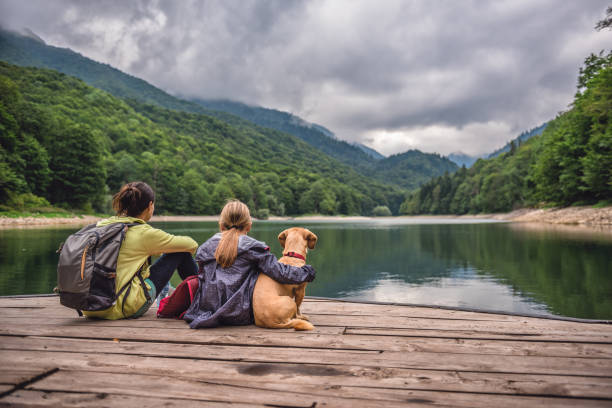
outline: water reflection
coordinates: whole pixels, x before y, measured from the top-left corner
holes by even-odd
[[[308,260],[318,271],[316,280],[308,286],[307,295],[408,303],[467,307],[523,313],[549,313],[574,317],[612,319],[612,276],[611,271],[612,235],[609,229],[597,232],[563,228],[538,228],[517,224],[475,222],[470,224],[427,219],[427,223],[417,223],[412,219],[385,219],[380,221],[333,222],[301,221],[300,225],[309,228],[319,236],[317,248],[308,254]],[[35,293],[49,293],[55,284],[56,247],[72,231],[63,229],[41,230],[0,230],[0,290],[2,294]],[[215,222],[175,222],[154,224],[172,233],[189,235],[202,243],[218,230]],[[268,243],[278,256],[281,250],[276,237],[282,229],[298,224],[290,222],[256,222],[251,235]]]

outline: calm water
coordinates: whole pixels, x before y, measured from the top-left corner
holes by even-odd
[[[612,319],[612,232],[592,232],[570,228],[534,228],[523,225],[449,220],[382,219],[364,222],[300,222],[319,236],[317,248],[309,253],[308,260],[317,270],[317,279],[307,287],[307,295],[353,299],[465,307],[522,313],[550,314],[595,319]],[[0,230],[0,295],[50,293],[56,284],[56,249],[66,236],[77,229],[51,228],[46,229]],[[152,224],[174,234],[190,235],[201,244],[217,231],[216,223],[169,222]],[[285,228],[298,225],[290,222],[256,222],[250,235],[269,244],[276,255],[282,251],[275,236]]]

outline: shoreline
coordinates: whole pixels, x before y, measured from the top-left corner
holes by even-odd
[[[506,213],[453,215],[427,215],[382,217],[309,215],[292,217],[271,216],[267,221],[327,221],[331,222],[354,221],[367,221],[383,219],[417,219],[432,220],[438,219],[461,220],[492,220],[519,223],[534,223],[581,226],[585,227],[612,228],[612,206],[600,208],[594,208],[589,206],[542,209],[521,209]],[[38,217],[20,217],[14,218],[0,217],[0,228],[69,227],[93,223],[103,218],[98,216],[84,215],[79,217],[54,218]],[[150,222],[195,222],[218,221],[218,216],[162,215],[154,215]]]

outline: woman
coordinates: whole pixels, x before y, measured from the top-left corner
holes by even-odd
[[[154,212],[155,194],[149,185],[143,182],[133,182],[125,185],[113,197],[113,208],[117,215],[100,221],[96,224],[100,226],[116,223],[139,224],[129,228],[119,252],[117,263],[116,291],[128,284],[113,306],[101,311],[83,311],[86,316],[107,319],[135,318],[141,316],[147,311],[158,294],[169,281],[175,269],[182,279],[197,273],[197,266],[192,256],[198,245],[192,238],[185,236],[174,236],[147,224]],[[163,254],[153,265],[149,265],[149,256]],[[137,272],[142,266],[142,280],[137,277]]]
[[[279,263],[266,244],[247,236],[252,224],[248,207],[240,201],[232,200],[226,204],[221,213],[219,223],[220,231],[198,248],[196,257],[199,267],[199,288],[189,308],[183,318],[190,323],[191,328],[213,327],[224,324],[233,325],[245,325],[254,323],[252,308],[253,290],[260,271],[281,283],[299,283],[313,281],[316,271],[309,265],[295,267]]]

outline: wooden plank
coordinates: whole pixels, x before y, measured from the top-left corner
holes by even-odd
[[[233,407],[241,407],[264,406],[259,404],[246,404],[219,402],[214,402],[209,400],[187,399],[179,399],[171,396],[161,397],[151,397],[144,395],[139,396],[115,394],[84,392],[56,392],[24,390],[18,390],[0,400],[0,406],[15,407],[93,407],[97,408],[101,406],[108,407],[116,407],[120,408],[142,406],[149,408],[199,408],[203,406],[215,408],[232,406]]]
[[[170,376],[129,374],[118,373],[110,374],[84,371],[74,372],[63,370],[34,384],[28,389],[39,390],[63,391],[67,388],[77,391],[140,396],[144,388],[148,391],[148,395],[166,397],[170,395],[185,399],[207,399],[215,401],[306,407],[327,405],[345,407],[384,405],[389,407],[403,406],[407,403],[416,406],[424,406],[433,404],[476,407],[505,406],[557,406],[561,407],[590,406],[602,406],[602,400],[563,398],[555,398],[462,393],[397,389],[371,388],[329,385],[325,387],[317,385],[276,382],[245,382],[234,380],[222,382],[208,380],[206,376],[199,379]]]
[[[500,321],[435,320],[416,318],[380,316],[376,317],[318,315],[310,314],[311,321],[321,330],[334,330],[325,328],[330,326],[372,329],[388,328],[393,329],[442,330],[459,330],[463,331],[512,333],[516,335],[540,335],[544,333],[551,335],[556,334],[590,336],[606,336],[612,344],[612,325],[575,323],[571,322],[539,320],[538,319],[509,321]],[[34,309],[29,313],[24,313],[20,310],[10,309],[3,309],[0,318],[0,323],[13,324],[25,319],[36,324],[62,324],[67,323],[92,324],[111,326],[150,327],[172,327],[183,328],[187,326],[184,321],[175,319],[157,319],[151,311],[145,318],[129,320],[108,321],[97,319],[78,318],[75,313],[56,315],[55,309]]]
[[[0,340],[0,350],[33,351],[89,352],[139,355],[165,357],[186,357],[230,361],[246,361],[257,362],[276,361],[296,363],[309,363],[313,364],[324,363],[330,365],[344,365],[348,362],[353,365],[372,367],[403,367],[402,362],[408,359],[409,355],[405,352],[352,351],[348,350],[294,348],[284,347],[209,345],[205,346],[190,344],[175,344],[147,342],[97,340],[39,337],[12,337],[2,336]],[[412,352],[431,353],[439,353],[441,349],[434,344],[423,342],[421,349],[416,349]],[[552,356],[550,351],[540,357],[580,357],[574,356],[570,353],[562,354],[569,348],[561,350]],[[455,346],[451,345],[443,349],[445,353],[458,354],[464,345]],[[492,355],[510,355],[535,356],[537,353],[503,353],[499,352]],[[470,354],[478,355],[477,351],[483,347],[476,345],[469,347]],[[542,354],[547,352],[547,347],[540,350]],[[436,358],[445,358],[444,355]]]
[[[555,357],[611,358],[612,345],[592,344],[548,343],[505,341],[489,341],[471,340],[457,341],[450,339],[411,338],[404,341],[404,348],[400,351],[385,351],[383,355],[380,350],[347,350],[330,348],[326,349],[316,348],[310,349],[302,345],[297,349],[290,346],[270,346],[258,345],[252,346],[225,344],[207,344],[206,350],[219,350],[219,356],[230,355],[236,359],[255,354],[264,353],[268,349],[280,349],[285,350],[290,354],[295,354],[297,350],[303,357],[312,354],[316,357],[320,356],[335,355],[340,352],[350,353],[355,357],[365,353],[394,358],[396,354],[404,354],[408,352],[447,353],[482,355],[480,354]],[[9,349],[37,349],[41,347],[48,347],[58,351],[69,351],[72,346],[78,350],[86,345],[100,346],[97,340],[43,337],[0,336],[0,348]],[[202,349],[200,345],[173,343],[172,349],[185,348],[183,355]],[[121,340],[119,344],[130,344],[137,348],[138,341]],[[117,343],[100,340],[101,344],[111,344],[115,350]],[[167,343],[157,342],[165,349],[170,349]],[[147,339],[147,343],[151,343],[152,339]]]
[[[448,330],[424,330],[405,328],[407,329],[387,328],[363,328],[347,327],[343,334],[348,335],[385,336],[396,337],[429,337],[463,339],[502,340],[511,340],[549,342],[595,343],[612,344],[612,336],[606,333],[592,332],[576,332],[568,333],[561,331],[543,331],[539,333],[515,333],[511,330],[505,331]]]
[[[589,336],[557,334],[526,335],[516,335],[511,332],[492,332],[421,330],[393,329],[341,329],[345,335],[328,334],[323,331],[297,332],[290,330],[274,330],[258,328],[254,326],[226,327],[195,330],[188,329],[171,331],[172,336],[166,328],[139,328],[119,326],[114,327],[96,326],[96,330],[91,330],[85,325],[32,325],[23,323],[19,324],[5,325],[0,326],[0,335],[23,335],[86,338],[111,339],[116,338],[128,340],[148,340],[209,344],[238,344],[319,348],[331,348],[390,351],[409,351],[413,350],[407,343],[407,338],[423,337],[453,339],[508,340],[550,342],[599,343],[610,344],[606,336],[589,335]]]
[[[304,353],[279,348],[263,351],[246,347],[207,347],[180,345],[172,345],[153,343],[143,344],[127,342],[94,341],[62,339],[31,339],[25,338],[21,352],[32,350],[51,352],[58,351],[80,352],[84,355],[99,354],[106,354],[105,360],[122,361],[121,353],[133,356],[163,357],[162,367],[172,367],[172,360],[165,359],[172,356],[182,358],[188,356],[191,361],[199,359],[232,362],[274,363],[277,365],[248,365],[245,373],[256,372],[260,375],[286,372],[294,376],[300,370],[294,371],[287,363],[302,364],[313,364],[328,366],[334,365],[350,367],[345,373],[346,381],[340,381],[334,376],[322,382],[333,381],[346,385],[355,385],[360,383],[354,379],[360,377],[364,373],[380,374],[380,369],[394,367],[404,354],[382,359],[377,357],[378,353],[356,353],[318,350]],[[433,383],[438,384],[435,388],[453,391],[478,392],[517,393],[541,395],[551,389],[564,390],[564,395],[585,396],[596,398],[611,396],[612,378],[557,376],[541,376],[466,372],[435,370],[423,370],[409,369],[401,371],[400,380],[396,384],[385,383],[385,387],[395,386],[401,388],[426,389]],[[207,366],[207,372],[215,374],[215,378],[235,378],[236,374],[232,371],[215,373],[214,366]],[[371,371],[362,371],[360,367],[369,367]],[[338,367],[331,367],[335,373],[339,372]],[[157,366],[146,370],[159,370]],[[69,366],[63,368],[81,368]],[[324,368],[318,374],[325,373]],[[49,341],[45,346],[43,340]],[[299,377],[298,382],[305,381]],[[362,385],[372,385],[366,382]]]
[[[111,374],[95,372],[63,370],[29,387],[28,390],[63,391],[104,393],[114,395],[141,396],[146,392],[147,396],[167,398],[171,396],[179,399],[247,404],[262,404],[279,406],[302,407],[312,407],[319,404],[342,407],[354,406],[357,401],[330,396],[304,393],[297,390],[278,391],[256,384],[226,385],[208,381],[206,375],[199,379],[168,376],[116,373]],[[367,399],[362,402],[372,405],[374,401]],[[399,407],[401,404],[390,402],[390,406]]]
[[[129,328],[146,330],[151,328],[168,330],[171,334],[174,330],[185,331],[192,330],[186,321],[174,319],[128,319],[114,320],[92,319],[81,317],[60,318],[50,317],[34,317],[32,318],[0,316],[0,326],[13,326],[15,327],[22,326],[26,320],[28,325],[60,327],[73,327],[82,328],[82,330],[91,330],[92,326],[97,329],[106,328]],[[198,329],[207,331],[214,330],[217,332],[236,333],[259,333],[271,331],[271,329],[263,329],[250,324],[246,326],[225,326],[212,329]],[[346,328],[339,326],[321,326],[315,331],[305,331],[302,333],[308,335],[321,334],[342,334]],[[276,329],[273,331],[291,333],[295,332],[293,329],[289,330],[282,330]]]
[[[514,321],[518,318],[528,320],[532,319],[555,322],[553,320],[491,313],[487,313],[417,306],[404,306],[350,302],[341,302],[330,300],[318,300],[306,298],[303,305],[304,313],[339,315],[408,317],[413,318],[445,319],[452,320]],[[35,307],[42,308],[54,308],[68,316],[73,316],[75,312],[59,304],[59,297],[55,296],[47,297],[18,297],[12,298],[0,297],[0,308],[14,308],[27,309]]]
[[[37,375],[41,374],[45,370],[35,369],[23,369],[5,366],[0,369],[0,384],[7,385],[15,385],[29,380]]]
[[[481,320],[504,321],[513,321],[517,319],[549,321],[550,322],[562,322],[566,320],[556,320],[552,315],[550,319],[543,315],[542,318],[527,316],[481,311],[468,311],[449,308],[441,308],[433,306],[420,306],[377,304],[354,302],[329,301],[313,303],[307,296],[304,302],[304,311],[313,314],[354,315],[393,316],[414,317],[418,318],[470,320],[471,321]]]
[[[257,382],[311,384],[322,386],[328,384],[351,386],[397,389],[433,389],[460,392],[484,392],[502,394],[582,396],[602,398],[612,398],[612,382],[609,376],[604,378],[586,374],[581,376],[577,369],[566,369],[567,374],[529,373],[511,373],[502,364],[496,369],[484,370],[478,362],[463,365],[463,370],[459,367],[428,367],[390,368],[383,365],[378,367],[366,367],[349,365],[337,366],[322,364],[294,364],[270,361],[263,363],[205,360],[194,358],[151,357],[139,355],[118,355],[91,353],[76,353],[24,351],[18,354],[0,351],[0,357],[7,363],[26,368],[35,367],[41,364],[57,364],[61,370],[133,373],[153,373],[157,375],[178,376],[189,378],[204,378],[217,381],[237,379],[250,383]],[[414,366],[425,365],[418,361]]]

